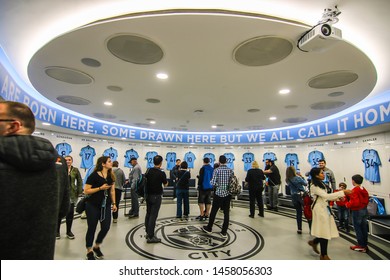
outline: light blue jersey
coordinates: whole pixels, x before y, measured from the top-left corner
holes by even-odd
[[[251,169],[251,165],[254,160],[254,154],[249,152],[247,152],[243,154],[242,160],[244,163],[244,171],[249,171],[247,170]]]
[[[90,175],[94,170],[95,169],[95,165],[93,165],[87,169],[86,174],[83,180],[83,187],[84,189],[84,184],[85,186],[87,180]]]
[[[267,152],[263,154],[264,169],[266,165],[266,163],[265,165],[266,160],[276,161],[277,159],[276,155],[274,154],[276,153],[271,152]]]
[[[152,168],[154,167],[153,158],[158,155],[158,153],[154,151],[150,151],[146,153],[145,159],[147,162],[147,168]]]
[[[212,153],[205,153],[203,157],[204,158],[209,158],[210,160],[209,164],[212,166],[214,165],[215,161],[215,155]]]
[[[185,160],[188,164],[188,168],[194,168],[194,163],[196,159],[195,153],[194,155],[192,152],[187,152],[184,157],[184,162]]]
[[[320,161],[318,160],[324,160],[324,156],[322,152],[315,150],[311,152],[310,152],[308,156],[308,161],[313,169],[313,167],[317,167],[319,166],[318,162]]]
[[[298,155],[295,153],[290,153],[286,154],[285,158],[285,162],[288,168],[290,166],[294,166],[295,170],[299,170],[298,163],[299,165]]]
[[[169,152],[166,154],[167,170],[172,170],[172,169],[176,164],[176,153],[174,152]]]
[[[365,179],[371,182],[378,183],[380,182],[380,176],[379,167],[381,163],[379,156],[376,150],[372,149],[366,149],[365,151],[364,149],[362,156],[362,160],[364,164],[365,169],[365,173],[364,175]]]
[[[139,157],[138,152],[133,149],[132,149],[125,151],[125,160],[124,167],[132,168],[132,166],[130,164],[130,159],[132,158],[136,158],[138,159]]]
[[[71,145],[65,142],[61,143],[60,143],[56,145],[56,149],[59,155],[63,157],[70,155],[70,154],[72,151]]]
[[[79,155],[80,155],[82,159],[80,167],[86,169],[90,167],[94,164],[94,156],[96,155],[95,150],[94,148],[88,145],[84,147],[81,150]]]
[[[235,157],[233,153],[225,153],[224,156],[225,156],[227,161],[226,166],[231,169],[234,170],[234,165]]]
[[[118,153],[116,149],[111,147],[107,149],[106,149],[103,154],[103,156],[108,156],[110,157],[112,161],[116,161],[118,156]]]

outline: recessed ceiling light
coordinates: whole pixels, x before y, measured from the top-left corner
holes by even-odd
[[[339,133],[336,135],[342,136],[346,134],[347,133]]]
[[[168,78],[168,75],[164,73],[159,73],[155,76],[159,79],[160,79],[164,80]]]
[[[278,119],[274,116],[273,116],[268,119],[270,120],[274,120]]]
[[[105,100],[104,105],[108,106],[112,106],[113,105],[112,102],[106,101]]]
[[[42,125],[46,126],[50,126],[52,124],[45,122],[43,122]]]
[[[156,124],[156,121],[155,120],[151,120],[150,123],[151,124]]]
[[[290,93],[290,90],[288,89],[283,89],[279,91],[279,94],[283,94],[282,95]]]
[[[211,128],[215,128],[214,129],[218,127],[216,125],[212,125]]]

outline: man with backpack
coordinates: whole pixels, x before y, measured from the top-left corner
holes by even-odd
[[[138,195],[136,191],[137,185],[138,182],[142,174],[142,170],[137,161],[137,158],[133,157],[134,158],[131,158],[129,163],[130,163],[133,168],[131,170],[129,176],[129,183],[131,187],[131,209],[129,210],[128,217],[130,219],[139,217],[139,206]]]
[[[209,215],[211,206],[211,192],[213,187],[210,182],[212,178],[213,172],[213,167],[209,164],[211,160],[207,157],[203,159],[203,165],[199,172],[198,181],[198,203],[200,211],[200,215],[196,219],[202,221],[207,219]]]
[[[223,239],[228,238],[227,233],[229,222],[229,211],[231,198],[231,194],[229,192],[229,187],[228,187],[230,179],[234,174],[233,171],[226,166],[226,156],[222,155],[219,157],[220,167],[214,170],[212,178],[210,184],[215,187],[215,189],[211,211],[208,225],[202,227],[202,230],[207,233],[212,233],[212,227],[214,223],[217,212],[221,207],[224,213],[224,220],[220,234]]]
[[[269,205],[269,210],[278,211],[278,196],[279,190],[281,183],[281,178],[279,170],[277,166],[275,165],[273,160],[267,159],[266,160],[266,167],[264,171],[263,172],[267,177],[266,183],[268,188],[269,201],[270,207]]]
[[[352,190],[351,194],[348,195],[349,201],[345,203],[345,206],[351,210],[352,214],[352,220],[358,244],[354,246],[350,246],[350,249],[356,251],[364,253],[368,252],[368,229],[367,218],[368,216],[367,207],[369,200],[369,195],[366,189],[361,185],[363,181],[363,177],[357,173],[356,175],[352,176],[352,183],[354,187]]]

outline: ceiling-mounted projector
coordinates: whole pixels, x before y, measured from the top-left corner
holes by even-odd
[[[342,39],[342,33],[340,29],[336,28],[329,24],[321,24],[313,28],[302,37],[298,42],[298,46],[300,50],[307,51],[319,51],[324,50],[330,47]]]

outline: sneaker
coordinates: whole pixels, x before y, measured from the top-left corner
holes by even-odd
[[[213,231],[209,230],[207,226],[204,226],[201,228],[203,232],[204,231],[206,233],[211,234],[212,232]]]
[[[297,234],[302,234],[302,230],[297,230]]]
[[[206,215],[204,215],[203,218],[203,220],[207,220],[209,217]]]
[[[56,239],[59,240],[60,238],[60,233],[57,233],[56,235]]]
[[[71,232],[67,232],[66,236],[67,236],[68,239],[75,239],[75,237],[73,233]]]
[[[129,220],[130,219],[134,218],[138,218],[140,216],[138,215],[130,214],[132,215],[128,215]]]
[[[160,243],[161,241],[161,239],[156,237],[157,236],[153,236],[153,237],[147,239],[147,243]]]
[[[113,219],[113,223],[117,223],[117,219]]]
[[[258,213],[258,216],[263,217],[264,217],[264,214]]]
[[[364,253],[366,253],[368,248],[366,247],[364,247],[357,245],[353,246],[350,246],[350,249],[356,251]]]
[[[87,252],[86,259],[87,260],[96,260],[95,256],[93,251],[92,251],[88,253]]]
[[[249,217],[251,218],[255,218],[253,217],[255,216],[250,214]]]
[[[101,252],[100,247],[97,248],[93,247],[93,252],[95,253],[96,257],[96,259],[103,259],[104,257],[103,253]]]
[[[183,218],[188,219],[189,216],[187,215],[183,215]]]
[[[198,216],[194,219],[202,221],[203,216],[199,216],[201,215]]]
[[[221,231],[220,235],[223,239],[227,239],[228,237],[226,233],[222,233]]]

